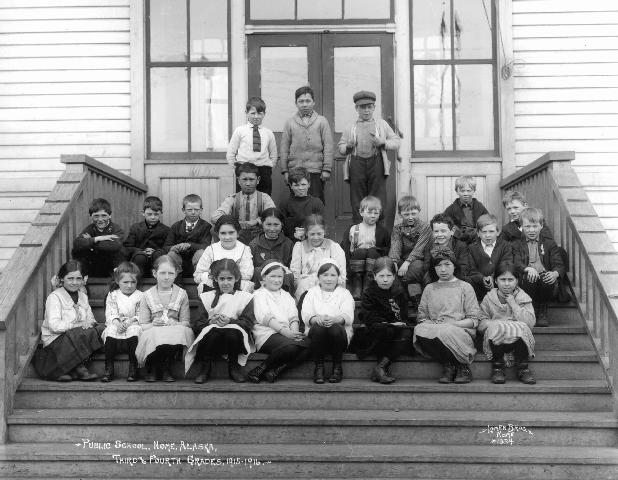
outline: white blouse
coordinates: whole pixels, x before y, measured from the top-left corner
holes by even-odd
[[[353,298],[349,291],[343,287],[337,286],[333,292],[325,292],[318,286],[314,286],[308,290],[302,305],[301,316],[305,325],[305,333],[308,333],[311,327],[309,323],[311,318],[315,315],[327,315],[333,317],[342,316],[345,320],[344,326],[348,340],[348,344],[351,339],[353,332],[352,326],[354,319],[355,303]]]
[[[81,291],[78,292],[78,300],[77,305],[63,286],[52,292],[46,299],[45,312],[45,317],[42,326],[42,340],[45,347],[52,343],[57,337],[71,329],[78,327],[95,325],[96,321],[89,304],[87,295]]]
[[[254,314],[256,323],[254,324],[252,332],[255,340],[256,349],[259,350],[262,346],[276,331],[269,324],[275,326],[278,330],[285,327],[289,328],[293,320],[298,320],[298,311],[293,297],[287,292],[281,289],[276,292],[272,292],[263,287],[256,291],[253,298],[254,302]]]
[[[217,242],[207,247],[202,255],[195,268],[194,277],[195,282],[198,283],[198,291],[201,292],[204,284],[211,288],[214,286],[209,274],[211,265],[214,261],[226,258],[234,260],[239,267],[241,275],[241,289],[251,293],[253,290],[253,284],[252,280],[254,269],[251,250],[248,246],[241,242],[237,241],[235,247],[229,250],[222,247],[221,242]]]

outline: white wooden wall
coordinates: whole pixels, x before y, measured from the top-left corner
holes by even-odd
[[[514,78],[515,140],[516,163],[519,168],[551,150],[574,150],[576,154],[575,168],[589,196],[614,242],[618,247],[618,0],[513,0],[513,46],[516,65]]]
[[[60,169],[59,155],[65,153],[85,153],[111,166],[128,172],[130,165],[129,9],[129,0],[1,0],[0,5],[0,148],[0,170],[4,175],[44,178],[56,178]]]

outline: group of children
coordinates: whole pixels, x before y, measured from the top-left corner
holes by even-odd
[[[539,209],[529,207],[521,192],[508,192],[502,201],[511,221],[500,229],[498,220],[473,196],[477,186],[473,177],[459,177],[454,185],[458,198],[428,223],[419,218],[421,207],[414,196],[401,197],[397,210],[403,221],[388,232],[380,222],[386,197],[384,183],[388,170],[386,149],[397,148],[397,137],[385,121],[374,121],[375,94],[359,91],[354,97],[359,119],[341,138],[339,152],[347,155],[355,220],[340,244],[326,237],[322,184],[330,177],[333,149],[328,122],[313,110],[313,91],[305,86],[296,92],[297,115],[286,123],[281,152],[284,174],[291,193],[278,210],[270,195],[272,167],[264,158],[276,158],[274,138],[261,124],[266,107],[259,98],[247,103],[247,125],[234,131],[227,156],[238,178],[238,192],[227,197],[206,222],[202,217],[202,199],[196,194],[183,198],[183,218],[169,227],[161,224],[162,202],[157,196],[144,199],[143,221],[132,226],[125,240],[122,228],[111,221],[112,208],[105,199],[95,199],[89,209],[92,222],[74,241],[72,259],[59,269],[55,291],[48,297],[42,338],[44,347],[38,351],[34,364],[41,377],[63,381],[97,379],[85,366],[92,352],[104,347],[106,359],[103,382],[114,379],[114,355],[125,351],[129,357],[128,381],[136,381],[139,367],[145,367],[144,381],[174,381],[170,364],[184,352],[185,371],[198,362],[197,384],[208,381],[212,361],[225,356],[232,381],[273,382],[285,370],[313,355],[315,383],[342,381],[342,355],[350,346],[361,357],[371,354],[378,358],[370,379],[384,384],[396,381],[389,367],[397,358],[413,349],[442,363],[441,383],[470,383],[470,366],[476,353],[476,332],[483,334],[483,351],[493,362],[491,382],[505,383],[504,367],[515,364],[520,382],[536,383],[527,361],[534,356],[533,326],[547,326],[547,303],[556,296],[565,275],[565,252],[556,245]],[[114,278],[106,302],[105,330],[95,322],[84,288],[88,275]],[[192,276],[198,287],[200,314],[192,319],[182,279]],[[250,353],[267,353],[267,359],[249,372],[242,370]],[[156,285],[144,292],[138,290],[140,277],[153,275]],[[360,300],[359,320],[363,327],[353,334],[356,300]],[[415,326],[408,316],[409,300],[418,312]],[[324,359],[332,357],[332,373],[325,374]],[[300,140],[312,148],[302,149]]]

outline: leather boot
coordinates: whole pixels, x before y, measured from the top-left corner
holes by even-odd
[[[267,367],[265,362],[262,362],[262,363],[250,371],[247,375],[247,379],[252,383],[260,383],[265,371],[266,371]]]
[[[548,327],[549,325],[548,319],[547,315],[548,307],[547,303],[539,303],[534,305],[536,314],[536,327]]]
[[[439,383],[444,384],[448,384],[453,383],[456,372],[456,366],[451,363],[443,364],[443,370],[441,375],[438,380]]]
[[[506,382],[505,371],[505,366],[504,362],[496,362],[494,361],[492,365],[492,370],[490,378],[490,381],[495,384],[503,384]]]
[[[536,384],[536,380],[532,372],[528,367],[528,363],[523,362],[516,364],[516,375],[519,381],[525,384]]]
[[[315,362],[314,374],[313,379],[314,383],[319,384],[324,384],[325,382],[324,365],[324,360],[323,358],[321,359],[317,359]]]
[[[211,360],[206,360],[201,362],[200,363],[200,370],[198,374],[194,379],[194,383],[198,384],[202,384],[208,381],[211,371]]]
[[[101,379],[101,382],[107,383],[112,381],[114,376],[114,363],[113,359],[110,359],[106,358],[105,361],[105,368],[104,375]]]
[[[134,362],[130,362],[128,371],[127,380],[129,382],[135,382],[138,378],[138,373],[137,364]]]
[[[264,378],[270,383],[275,383],[276,380],[279,375],[286,369],[288,365],[284,364],[272,369],[267,370],[264,374]]]
[[[144,378],[144,381],[149,383],[154,382],[157,380],[156,375],[154,371],[154,363],[153,361],[149,356],[146,361],[146,374]]]
[[[340,383],[342,380],[343,376],[342,365],[341,361],[333,361],[333,365],[332,372],[329,378],[328,379],[329,383]]]
[[[242,369],[237,360],[237,356],[233,357],[234,356],[228,356],[228,373],[229,377],[233,382],[238,383],[244,383],[247,379]]]
[[[352,272],[350,280],[350,291],[352,295],[354,300],[360,300],[362,296],[363,284],[362,273],[358,272]]]
[[[396,379],[388,375],[386,370],[390,364],[390,360],[386,357],[383,357],[378,363],[374,369],[371,379],[372,381],[377,382],[384,384],[389,384],[393,383]]]
[[[86,368],[84,364],[80,364],[74,369],[77,375],[77,379],[83,381],[89,381],[96,380],[98,377],[95,373],[91,372]]]
[[[472,375],[469,366],[466,364],[459,364],[457,367],[457,372],[455,377],[454,382],[459,384],[468,383],[472,382]]]
[[[175,382],[175,378],[172,375],[170,371],[170,358],[168,357],[163,360],[161,367],[162,373],[161,379],[165,382],[172,383],[170,382]]]

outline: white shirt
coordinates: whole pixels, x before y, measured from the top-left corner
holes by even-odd
[[[273,132],[269,129],[260,125],[258,129],[261,141],[261,148],[259,152],[253,152],[253,124],[248,123],[236,128],[229,142],[226,157],[228,163],[232,166],[236,163],[244,163],[249,162],[259,166],[268,166],[274,168],[277,162],[277,152],[276,141]]]

